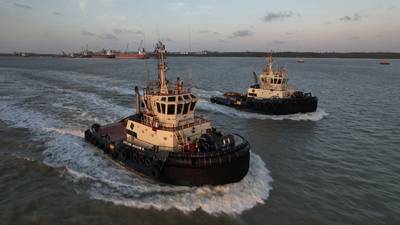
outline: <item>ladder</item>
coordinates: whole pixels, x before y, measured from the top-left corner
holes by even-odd
[[[181,147],[182,147],[184,146],[186,141],[185,140],[181,133],[178,131],[174,132],[174,133],[178,141],[178,145]]]

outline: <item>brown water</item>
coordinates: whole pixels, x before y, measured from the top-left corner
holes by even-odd
[[[269,116],[239,112],[207,101],[210,96],[221,94],[225,91],[243,91],[252,81],[251,72],[260,70],[265,62],[260,58],[169,58],[169,76],[172,81],[177,75],[187,81],[189,67],[192,71],[193,92],[201,98],[197,112],[207,116],[216,126],[245,136],[251,143],[252,151],[250,172],[243,181],[225,186],[193,188],[158,184],[127,171],[117,165],[82,139],[82,131],[94,122],[107,123],[133,113],[134,99],[132,95],[134,85],[144,86],[147,78],[146,67],[154,78],[156,61],[152,60],[54,59],[48,58],[0,58],[0,224],[400,224],[400,152],[400,90],[400,62],[394,60],[390,66],[381,66],[374,60],[306,59],[306,64],[297,64],[295,59],[276,59],[289,69],[290,84],[306,91],[311,91],[320,98],[318,112],[286,116]]]

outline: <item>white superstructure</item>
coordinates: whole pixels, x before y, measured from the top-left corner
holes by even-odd
[[[280,67],[274,71],[273,64],[274,61],[271,54],[267,60],[267,66],[259,75],[258,81],[256,85],[254,85],[247,90],[247,97],[258,99],[281,98],[286,98],[291,96],[295,90],[288,87],[288,77],[287,72],[284,68]]]

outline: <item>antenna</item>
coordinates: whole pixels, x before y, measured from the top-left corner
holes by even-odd
[[[127,53],[129,49],[129,43],[127,43],[125,51]]]
[[[192,51],[191,46],[191,28],[189,24],[188,29],[188,38],[189,50],[188,55],[190,55]],[[192,84],[192,65],[190,62],[190,65],[188,69],[188,73],[189,77],[188,86],[189,87],[191,88]]]
[[[191,46],[191,28],[189,24],[188,30],[188,34],[189,32],[188,37],[188,41],[189,43],[188,42],[189,46],[189,55],[192,51]]]
[[[159,28],[158,23],[156,28],[157,30],[156,29],[158,41],[162,41],[160,39],[160,35]]]
[[[144,31],[143,34],[143,48],[146,49],[146,37]]]

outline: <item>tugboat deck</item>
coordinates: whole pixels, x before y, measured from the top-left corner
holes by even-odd
[[[108,140],[112,142],[117,143],[121,141],[126,139],[125,125],[121,122],[117,122],[119,123],[114,123],[102,126],[99,129],[99,134],[104,137],[107,137]]]

